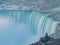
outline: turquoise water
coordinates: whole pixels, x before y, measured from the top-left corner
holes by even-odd
[[[28,45],[28,44],[33,43],[37,41],[40,39],[40,37],[43,37],[45,34],[47,32],[50,35],[50,34],[53,34],[55,31],[57,25],[57,22],[53,21],[52,19],[46,16],[46,15],[38,12],[32,12],[32,11],[15,11],[15,10],[0,10],[0,17],[3,17],[1,18],[0,22],[3,22],[0,24],[0,42],[1,42],[0,45]],[[3,19],[3,21],[2,20]],[[4,20],[6,20],[4,21]],[[4,23],[3,23],[4,22]],[[3,26],[2,26],[3,25]]]

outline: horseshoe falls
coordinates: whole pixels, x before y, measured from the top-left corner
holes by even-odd
[[[48,17],[44,14],[39,12],[26,11],[22,11],[8,10],[0,10],[0,45],[27,45],[37,42],[40,38],[44,36],[46,32],[50,35],[54,33],[56,29],[57,23],[57,22]]]

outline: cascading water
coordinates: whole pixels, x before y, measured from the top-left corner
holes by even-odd
[[[0,18],[2,16],[2,17],[8,17],[7,19],[9,20],[10,22],[9,22],[9,25],[7,27],[10,27],[10,28],[8,28],[8,29],[4,30],[5,32],[4,32],[2,30],[3,34],[5,34],[6,33],[6,36],[4,35],[0,37],[2,39],[0,40],[1,43],[0,43],[0,45],[27,45],[31,43],[37,42],[40,39],[40,37],[44,36],[44,34],[47,32],[50,35],[50,34],[53,34],[55,31],[57,25],[57,22],[54,21],[50,18],[43,14],[38,12],[32,12],[32,11],[13,11],[13,10],[0,10]],[[11,19],[11,21],[9,19]],[[12,23],[10,24],[10,22]],[[4,36],[6,37],[4,38]],[[5,28],[3,27],[3,28]],[[5,18],[4,19],[5,19]],[[9,18],[9,19],[8,19]],[[1,27],[1,26],[0,26]],[[1,35],[1,34],[0,34]],[[7,35],[8,34],[8,35]],[[1,37],[2,37],[2,38]],[[5,42],[4,42],[5,41]]]

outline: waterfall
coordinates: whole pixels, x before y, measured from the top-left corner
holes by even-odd
[[[32,29],[33,30],[31,30],[33,35],[35,36],[36,40],[33,41],[35,42],[37,41],[41,38],[39,37],[43,37],[44,36],[46,32],[50,35],[54,33],[57,25],[57,22],[56,22],[50,18],[48,17],[44,14],[37,12],[27,11],[23,11],[9,10],[0,10],[0,16],[8,16],[8,17],[13,19],[13,21],[15,24],[24,23],[29,25]],[[32,39],[31,38],[31,40],[32,40]],[[32,44],[32,41],[31,42]]]

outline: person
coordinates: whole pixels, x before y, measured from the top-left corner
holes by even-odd
[[[48,34],[47,32],[44,37],[40,38],[40,40],[44,45],[48,45],[47,43],[50,39],[51,41],[51,38]]]
[[[45,37],[45,42],[48,42],[51,38],[48,34],[47,32],[45,36],[44,39]]]

